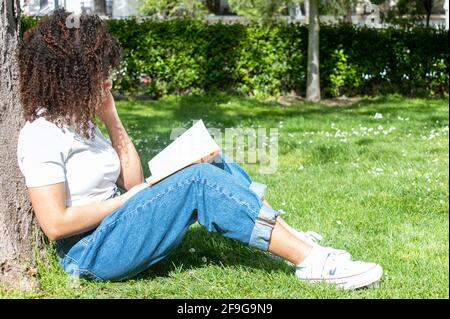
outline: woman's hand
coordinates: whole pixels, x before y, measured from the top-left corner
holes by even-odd
[[[112,81],[108,79],[104,82],[103,86],[105,93],[105,94],[101,108],[98,113],[99,116],[102,121],[105,122],[109,120],[109,118],[117,116],[117,110],[116,110],[114,98],[111,92],[112,86]]]

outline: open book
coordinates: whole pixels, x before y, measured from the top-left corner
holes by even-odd
[[[180,170],[192,164],[197,163],[206,162],[210,160],[218,154],[220,150],[220,148],[208,131],[202,120],[198,120],[192,127],[187,130],[148,162],[151,176],[145,180],[151,185],[152,185]]]

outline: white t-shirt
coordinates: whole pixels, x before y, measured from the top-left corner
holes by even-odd
[[[99,129],[95,126],[95,136],[93,140],[85,139],[66,126],[64,127],[64,131],[41,116],[32,122],[26,122],[19,135],[17,152],[19,167],[25,178],[27,187],[36,187],[65,182],[66,198],[66,206],[73,206],[86,204],[107,199],[114,194],[117,179],[120,173],[120,159],[109,141],[104,137]]]

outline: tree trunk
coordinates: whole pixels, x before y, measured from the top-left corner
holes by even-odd
[[[319,0],[309,0],[309,21],[308,32],[308,57],[307,80],[307,84],[306,99],[310,101],[319,101],[321,98],[320,86],[319,65],[319,15],[318,8]]]
[[[106,15],[106,0],[95,0],[94,6],[95,4],[94,11],[95,13],[99,15]]]
[[[0,72],[1,76],[0,87],[0,286],[12,287],[27,290],[35,288],[36,282],[30,275],[30,269],[35,266],[35,250],[40,251],[43,247],[39,232],[35,224],[31,206],[27,196],[23,177],[18,169],[16,152],[18,133],[23,124],[18,89],[18,67],[16,62],[15,53],[18,41],[20,23],[19,14],[19,0],[0,0]]]
[[[433,5],[433,0],[423,0],[423,4],[426,14],[426,27],[429,27],[430,23],[430,19],[432,11]]]

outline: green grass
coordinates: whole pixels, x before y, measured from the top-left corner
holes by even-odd
[[[411,99],[395,96],[367,98],[348,106],[332,107],[321,104],[298,103],[283,109],[275,102],[223,95],[214,96],[168,97],[158,101],[117,102],[119,111],[145,163],[168,143],[172,128],[190,126],[192,120],[202,118],[209,127],[262,127],[279,129],[279,148],[278,169],[275,174],[260,174],[258,165],[244,165],[256,180],[266,183],[270,186],[267,196],[273,206],[286,212],[282,215],[291,225],[304,230],[315,230],[325,237],[324,244],[348,249],[356,259],[375,261],[383,266],[385,274],[379,288],[353,291],[343,291],[324,285],[309,285],[296,280],[289,265],[268,259],[267,255],[215,234],[209,234],[198,225],[192,227],[182,244],[169,258],[132,280],[119,283],[91,283],[82,281],[78,289],[67,287],[67,278],[53,259],[51,265],[40,265],[38,275],[43,290],[32,293],[23,293],[15,291],[0,291],[2,297],[145,298],[419,298],[445,298],[449,297],[448,138],[448,99]],[[376,113],[382,114],[382,118],[375,118]],[[194,253],[189,252],[190,248],[196,248]]]

